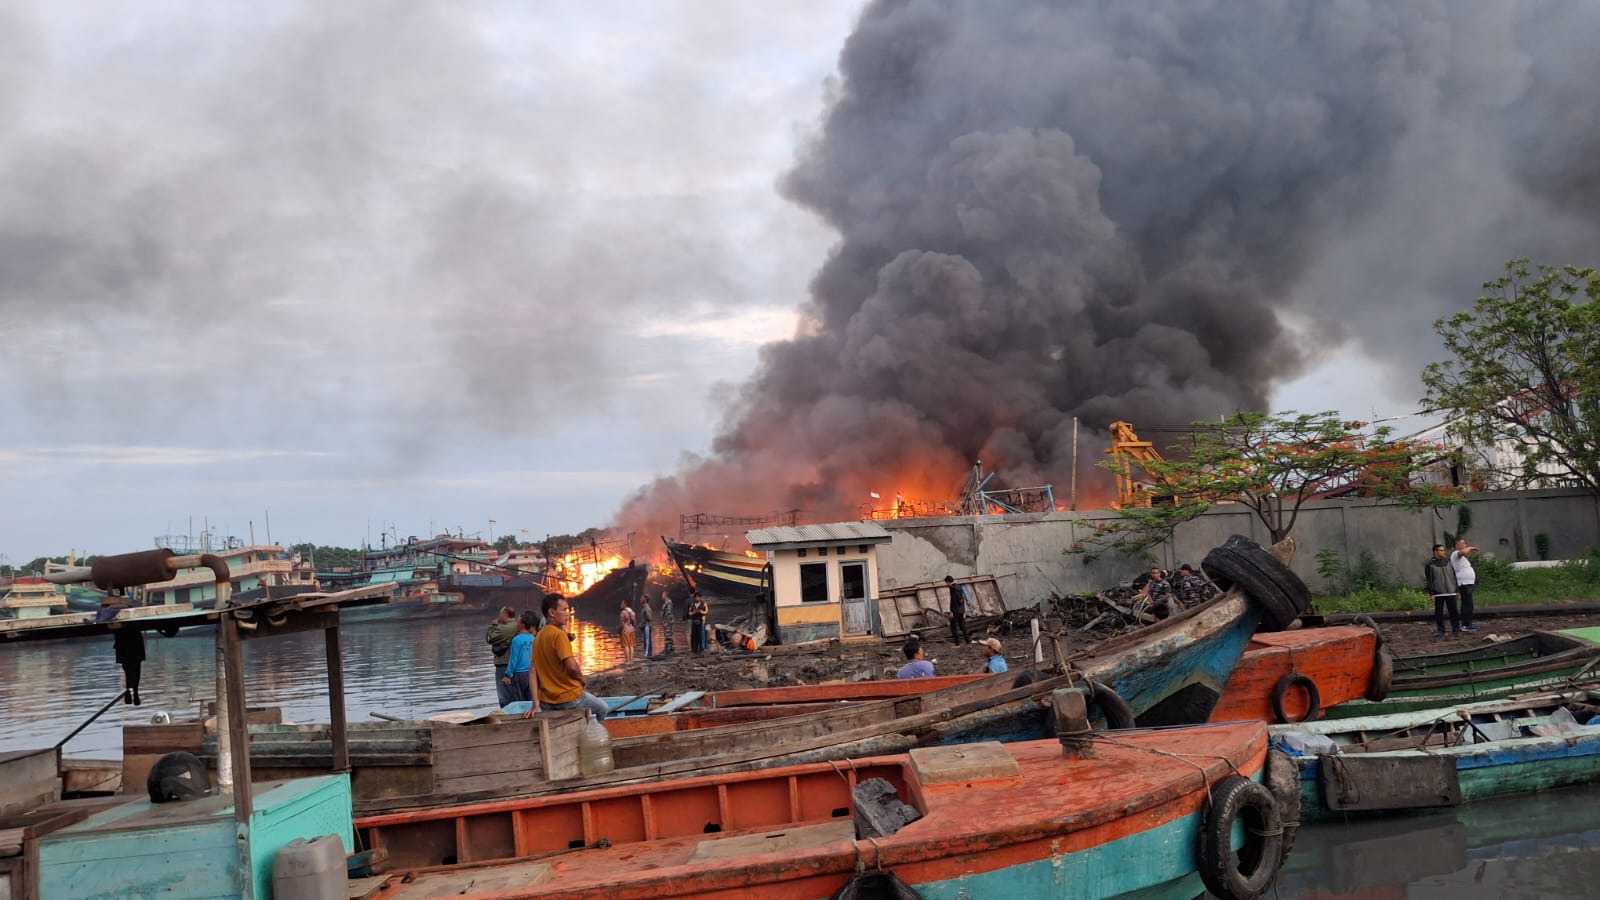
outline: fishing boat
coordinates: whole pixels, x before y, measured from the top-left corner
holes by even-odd
[[[1563,689],[1590,673],[1600,674],[1600,628],[1581,628],[1556,631],[1540,631],[1518,638],[1450,652],[1394,658],[1394,674],[1387,697],[1381,701],[1357,700],[1328,710],[1331,718],[1362,717],[1431,709],[1463,703],[1492,700],[1516,694]]]
[[[374,896],[383,900],[449,896],[611,898],[819,898],[871,882],[899,884],[925,897],[1193,897],[1208,887],[1226,897],[1245,897],[1269,884],[1281,862],[1282,824],[1273,795],[1259,784],[1268,755],[1263,724],[1233,723],[1092,737],[1093,753],[1068,753],[1058,741],[924,748],[907,753],[700,777],[359,819],[362,844],[387,856],[391,869]],[[1228,844],[1236,823],[1249,824],[1237,855]]]
[[[759,601],[766,597],[771,587],[771,577],[768,562],[764,556],[720,550],[709,546],[675,541],[663,536],[662,539],[670,556],[692,588],[700,590],[710,598],[743,601]]]
[[[1296,754],[1300,776],[1302,818],[1312,820],[1348,812],[1371,812],[1454,806],[1476,799],[1588,782],[1600,776],[1600,690],[1582,689],[1416,712],[1273,726],[1274,742]]]
[[[1254,634],[1225,685],[1208,721],[1252,720],[1270,722],[1292,722],[1318,718],[1325,710],[1354,699],[1375,695],[1380,661],[1386,653],[1372,628],[1351,625]],[[918,695],[983,679],[983,675],[958,675],[919,679],[897,679],[713,691],[690,691],[668,697],[631,697],[610,698],[617,709],[605,722],[614,739],[773,719],[828,709],[839,705]]]

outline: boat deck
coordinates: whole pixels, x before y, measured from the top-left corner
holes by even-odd
[[[1094,758],[1064,758],[1059,741],[929,747],[901,755],[665,782],[649,785],[368,818],[357,822],[367,846],[385,849],[398,869],[412,869],[406,880],[394,877],[379,898],[414,898],[453,895],[584,897],[749,896],[830,896],[861,864],[893,868],[912,884],[964,879],[1000,868],[1041,864],[1047,869],[1075,851],[1114,844],[1122,848],[1129,868],[1146,870],[1154,885],[1187,874],[1178,858],[1193,860],[1192,847],[1161,850],[1169,859],[1156,859],[1140,840],[1199,812],[1206,786],[1233,772],[1258,773],[1265,756],[1265,727],[1257,722],[1136,731],[1096,737]],[[850,789],[869,778],[885,778],[922,817],[889,837],[856,841]]]

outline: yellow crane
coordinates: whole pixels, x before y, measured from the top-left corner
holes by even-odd
[[[1153,501],[1167,503],[1176,501],[1171,495],[1154,494],[1151,485],[1134,480],[1133,463],[1159,462],[1163,459],[1151,442],[1139,440],[1130,422],[1118,421],[1110,425],[1112,445],[1104,452],[1112,458],[1117,488],[1119,506],[1126,508],[1151,506]]]

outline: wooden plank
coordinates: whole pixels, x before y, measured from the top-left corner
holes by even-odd
[[[53,748],[6,753],[0,760],[0,816],[29,811],[45,803],[60,800],[59,751]]]
[[[648,715],[663,715],[675,712],[702,699],[706,695],[705,691],[689,691],[679,695],[668,703],[649,711]]]
[[[155,725],[128,725],[123,727],[123,754],[152,754],[157,755],[180,750],[197,754],[201,750],[205,727],[199,722]]]

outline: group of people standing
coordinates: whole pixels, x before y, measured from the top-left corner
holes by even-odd
[[[1425,565],[1424,576],[1426,589],[1434,601],[1435,637],[1445,636],[1445,612],[1448,611],[1452,634],[1473,633],[1478,630],[1473,620],[1476,573],[1468,554],[1478,551],[1463,538],[1458,538],[1447,557],[1445,544],[1433,544],[1432,556]]]
[[[530,707],[524,714],[525,718],[544,710],[586,709],[603,721],[609,710],[608,704],[585,690],[587,679],[572,646],[572,638],[566,630],[571,617],[571,602],[560,593],[548,593],[541,602],[542,617],[528,609],[517,615],[510,607],[502,607],[495,621],[487,628],[486,639],[494,654],[497,698],[502,708],[517,702],[530,702]]]
[[[619,616],[619,636],[625,662],[635,659],[637,648],[642,645],[645,659],[655,656],[654,633],[657,614],[652,608],[650,597],[641,598],[639,610],[636,614],[626,599],[621,601]],[[695,653],[705,653],[709,647],[707,623],[709,605],[698,590],[690,590],[686,614],[690,629],[690,650]],[[660,618],[663,637],[662,655],[675,652],[674,634],[675,610],[671,595],[664,590],[660,596]]]

